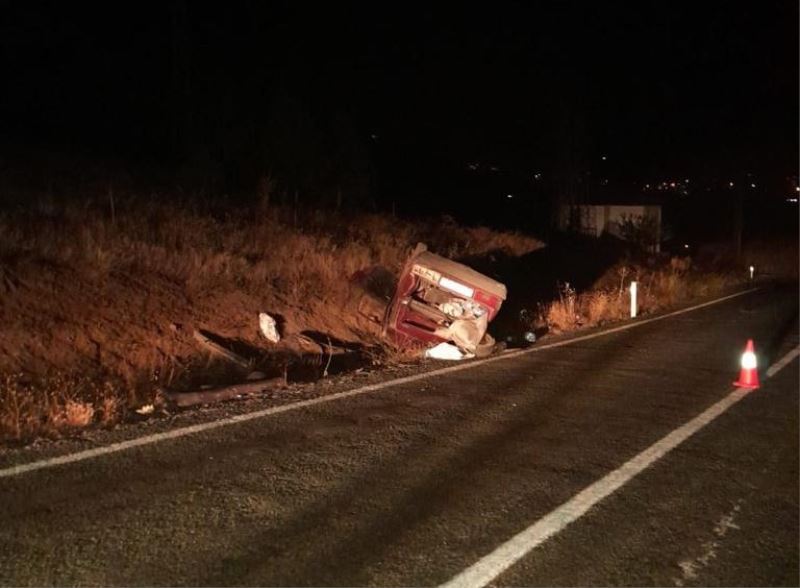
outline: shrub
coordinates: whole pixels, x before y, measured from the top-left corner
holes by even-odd
[[[690,300],[718,295],[731,288],[742,283],[742,277],[731,273],[691,270],[691,262],[687,259],[674,258],[659,266],[652,268],[634,264],[621,264],[610,269],[587,292],[577,293],[567,284],[559,287],[558,298],[544,308],[543,314],[549,327],[555,331],[568,331],[584,326],[593,326],[629,317],[630,303],[628,288],[631,280],[638,281],[638,305],[640,314],[653,313]]]

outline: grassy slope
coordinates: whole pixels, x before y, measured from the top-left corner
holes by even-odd
[[[100,421],[111,422],[128,407],[150,399],[155,385],[175,385],[208,367],[192,334],[196,328],[204,328],[256,353],[290,355],[302,351],[303,332],[315,332],[355,345],[377,345],[375,326],[358,311],[359,289],[350,279],[358,271],[379,265],[395,272],[418,240],[427,242],[432,250],[454,258],[500,250],[517,256],[542,246],[536,240],[516,234],[458,226],[451,222],[408,223],[380,215],[345,216],[319,212],[298,219],[289,209],[214,209],[213,204],[184,206],[151,200],[116,203],[112,214],[107,202],[88,202],[83,205],[28,207],[0,214],[0,376],[0,438],[20,438]],[[259,335],[257,315],[262,311],[278,316],[284,342],[275,347]]]

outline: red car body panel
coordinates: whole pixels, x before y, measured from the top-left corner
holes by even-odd
[[[383,336],[399,347],[426,347],[451,340],[447,330],[454,322],[469,323],[463,325],[479,340],[471,342],[476,346],[485,333],[486,326],[497,314],[506,296],[506,289],[504,285],[464,265],[439,256],[422,249],[414,253],[409,259],[402,270],[394,296],[385,313],[383,324]],[[447,303],[479,310],[481,319],[456,318],[447,315],[442,309],[447,309]]]

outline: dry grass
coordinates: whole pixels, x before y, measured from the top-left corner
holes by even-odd
[[[226,202],[182,203],[156,196],[145,198],[116,196],[113,213],[104,198],[63,205],[50,200],[0,213],[0,316],[5,328],[0,345],[0,387],[0,439],[24,440],[40,434],[55,435],[91,424],[112,425],[133,406],[151,399],[154,384],[169,384],[175,374],[196,364],[198,349],[190,334],[195,327],[205,328],[256,347],[266,345],[255,328],[257,311],[265,310],[284,318],[284,335],[313,329],[348,341],[364,340],[363,322],[352,303],[354,292],[350,277],[358,271],[380,265],[395,273],[418,241],[426,241],[432,250],[451,257],[478,255],[497,250],[519,256],[543,245],[528,236],[460,226],[450,219],[412,223],[381,215],[349,215],[318,211],[303,213],[280,207],[235,207]],[[75,374],[103,374],[89,379]]]
[[[546,320],[550,329],[557,331],[564,331],[574,329],[580,320],[577,310],[578,297],[576,291],[567,283],[559,285],[558,290],[559,298],[550,305],[546,310]]]
[[[583,327],[596,326],[630,317],[630,301],[628,288],[631,281],[636,280],[638,284],[638,297],[639,314],[649,314],[697,299],[712,297],[720,294],[743,282],[742,277],[729,273],[708,272],[693,270],[689,259],[673,258],[668,263],[656,268],[649,268],[639,265],[620,264],[611,269],[597,281],[592,289],[583,293],[577,293],[567,284],[560,286],[558,299],[542,309],[543,320],[553,332],[568,331]]]
[[[38,436],[58,437],[94,423],[104,426],[114,425],[121,415],[119,409],[121,402],[117,395],[119,387],[108,381],[103,382],[86,378],[67,378],[62,375],[33,381],[25,375],[17,373],[0,376],[0,439],[20,441]]]
[[[243,286],[270,283],[294,297],[303,297],[309,294],[328,296],[342,288],[342,278],[371,265],[379,264],[393,269],[399,266],[409,250],[420,240],[428,241],[430,248],[450,257],[501,250],[513,255],[521,255],[542,246],[537,240],[517,233],[495,231],[481,227],[460,227],[447,218],[440,222],[409,223],[381,215],[352,216],[318,213],[296,220],[291,210],[274,208],[263,211],[242,208],[222,214],[208,206],[191,208],[152,200],[147,202],[117,203],[113,220],[103,204],[90,201],[81,206],[41,207],[37,210],[0,214],[0,260],[27,255],[103,275],[115,271],[153,271],[186,283],[189,288],[206,287],[211,283],[231,280]]]
[[[701,247],[698,253],[699,264],[686,257],[674,257],[656,267],[633,263],[622,263],[608,270],[587,292],[577,293],[569,288],[569,284],[559,286],[558,299],[540,310],[539,323],[546,323],[553,331],[567,331],[586,326],[594,326],[630,317],[629,283],[635,279],[638,283],[639,313],[644,314],[651,313],[693,300],[713,297],[749,280],[748,266],[754,266],[757,278],[797,280],[800,263],[798,259],[798,243],[796,239],[747,241],[738,262],[731,243],[708,244]]]

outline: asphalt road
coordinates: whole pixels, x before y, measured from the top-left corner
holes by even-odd
[[[491,581],[498,585],[798,585],[798,360],[767,380],[764,368],[797,345],[797,286],[762,291],[634,328],[324,403],[77,462],[0,478],[0,585],[435,585],[447,582],[589,486],[731,393],[746,338],[755,339],[764,384],[547,540]]]

